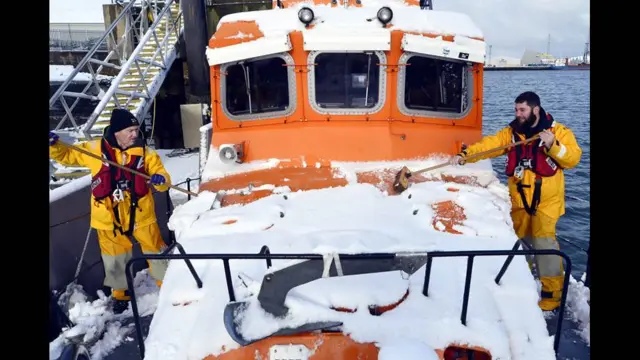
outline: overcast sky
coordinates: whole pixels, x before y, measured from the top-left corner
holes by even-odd
[[[548,36],[551,35],[550,53],[557,58],[582,56],[589,33],[590,9],[590,0],[433,0],[433,10],[445,10],[463,12],[471,17],[484,33],[487,44],[492,46],[492,59],[502,56],[520,58],[526,49],[545,53],[547,49]],[[50,0],[51,9],[50,22],[102,22],[102,3],[109,3],[109,0]]]
[[[588,40],[590,19],[590,0],[433,0],[433,10],[444,10],[464,12],[471,17],[484,33],[487,44],[492,46],[492,58],[499,56],[521,57],[525,49],[546,53],[549,34],[551,36],[550,53],[557,58],[582,56],[585,44]]]

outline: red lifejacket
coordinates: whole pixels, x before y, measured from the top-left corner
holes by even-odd
[[[511,147],[507,155],[505,170],[505,174],[510,177],[514,176],[519,179],[516,184],[517,189],[521,197],[526,212],[535,216],[541,197],[542,178],[555,175],[561,167],[556,161],[545,153],[544,148],[541,144],[541,140],[538,139],[532,142]],[[531,184],[523,184],[521,180],[524,176],[524,171],[528,169],[536,174],[533,195],[531,205],[528,204],[523,188],[531,187]],[[546,114],[549,121],[554,121],[550,114]],[[515,144],[516,138],[514,133],[512,140]]]
[[[559,168],[559,166],[556,161],[545,153],[543,146],[540,146],[540,139],[539,139],[532,142],[512,147],[507,154],[505,173],[508,176],[513,176],[517,167],[522,166],[523,170],[528,169],[532,171],[537,175],[544,177],[549,177],[555,175]],[[516,142],[515,135],[512,142]]]
[[[131,191],[132,186],[134,190],[131,194],[133,199],[133,203],[137,203],[137,199],[147,195],[149,188],[145,178],[139,175],[135,175],[105,162],[103,162],[101,168],[96,175],[92,178],[91,189],[94,198],[99,201],[113,195],[114,191],[117,189],[124,191]],[[146,174],[144,160],[144,156],[132,156],[130,161],[123,166],[133,169],[141,173]],[[102,156],[106,159],[117,163],[115,151],[104,137],[101,141]]]

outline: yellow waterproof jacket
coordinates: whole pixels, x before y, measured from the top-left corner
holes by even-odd
[[[116,215],[113,211],[114,205],[110,196],[99,202],[91,194],[91,226],[96,229],[103,230],[112,230],[117,228],[113,225],[119,224],[124,232],[129,229],[131,209],[131,196],[130,191],[124,191],[124,200],[117,205],[116,210],[120,223],[116,223]],[[69,166],[85,167],[90,169],[92,178],[97,174],[104,164],[99,160],[59,143],[50,146],[50,157],[62,165]],[[166,181],[163,185],[153,186],[159,191],[167,191],[171,182],[170,176],[164,167],[158,153],[145,146],[144,151],[144,170],[148,175],[159,174],[165,177]],[[150,186],[146,195],[138,199],[138,207],[135,216],[135,228],[147,226],[157,221],[155,211],[154,200],[152,194],[152,187]],[[115,161],[120,164],[126,164],[130,161],[132,156],[143,156],[143,146],[133,146],[123,151],[116,144],[115,140],[106,128],[105,137],[112,146],[115,152]],[[101,140],[93,140],[74,145],[95,155],[102,156]]]
[[[544,148],[545,153],[556,161],[560,168],[552,177],[543,177],[540,193],[540,202],[537,209],[546,215],[557,219],[565,213],[565,183],[563,170],[573,168],[579,163],[582,153],[573,133],[569,128],[551,119],[541,122],[541,126],[537,126],[535,131],[528,135],[530,137],[545,129],[549,129],[555,136],[555,141],[549,149]],[[470,146],[459,155],[465,157],[495,148],[505,146],[512,142],[515,133],[515,141],[525,140],[525,136],[513,130],[512,123],[495,134],[484,137],[478,142]],[[508,186],[513,210],[525,208],[517,187],[518,180],[512,176],[508,178]],[[536,174],[527,168],[522,179],[522,184],[531,186],[523,188],[527,204],[532,203]],[[514,148],[510,148],[488,154],[468,161],[470,163],[503,155]],[[547,119],[543,113],[540,119]]]

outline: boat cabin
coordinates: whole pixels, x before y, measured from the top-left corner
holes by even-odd
[[[329,178],[330,161],[387,161],[422,158],[434,154],[455,154],[463,144],[479,140],[482,127],[482,82],[485,48],[482,33],[465,14],[422,9],[417,1],[319,0],[315,2],[276,1],[272,10],[236,13],[223,17],[210,41],[207,56],[210,66],[212,105],[212,146],[218,154],[211,154],[211,160],[229,164],[278,159],[280,168],[311,166],[316,178]],[[300,174],[287,174],[293,187],[320,187]],[[204,189],[219,189],[219,181],[211,185],[204,185]],[[234,180],[227,178],[224,184],[231,186]],[[300,176],[305,184],[297,184]]]

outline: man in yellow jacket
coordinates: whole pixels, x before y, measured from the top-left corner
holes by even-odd
[[[166,247],[157,222],[152,191],[145,178],[103,162],[59,143],[57,135],[50,132],[50,157],[59,163],[68,166],[76,166],[89,168],[92,176],[91,185],[91,226],[96,229],[105,271],[104,285],[111,287],[114,300],[113,311],[119,314],[128,308],[129,297],[125,273],[125,266],[132,256],[132,240],[138,241],[144,253],[159,253]],[[170,177],[156,152],[146,147],[142,139],[138,137],[139,123],[133,114],[124,109],[115,109],[112,113],[109,126],[105,128],[103,138],[78,144],[79,148],[150,176],[152,185],[159,191],[167,191]],[[167,267],[167,261],[149,261],[150,273],[160,287]]]
[[[465,157],[533,137],[538,134],[540,138],[523,145],[518,145],[468,161],[474,162],[507,154],[506,172],[512,207],[511,213],[514,229],[517,235],[536,249],[560,249],[556,237],[556,222],[565,212],[565,184],[563,171],[574,167],[579,163],[582,152],[571,129],[557,122],[542,108],[539,96],[532,92],[524,92],[515,99],[515,119],[507,126],[493,135],[485,137],[475,144],[469,146],[451,159],[451,165],[460,165],[465,163]],[[542,285],[541,299],[539,305],[543,311],[551,311],[559,306],[562,290],[564,271],[561,257],[548,255],[536,257],[536,266]]]

